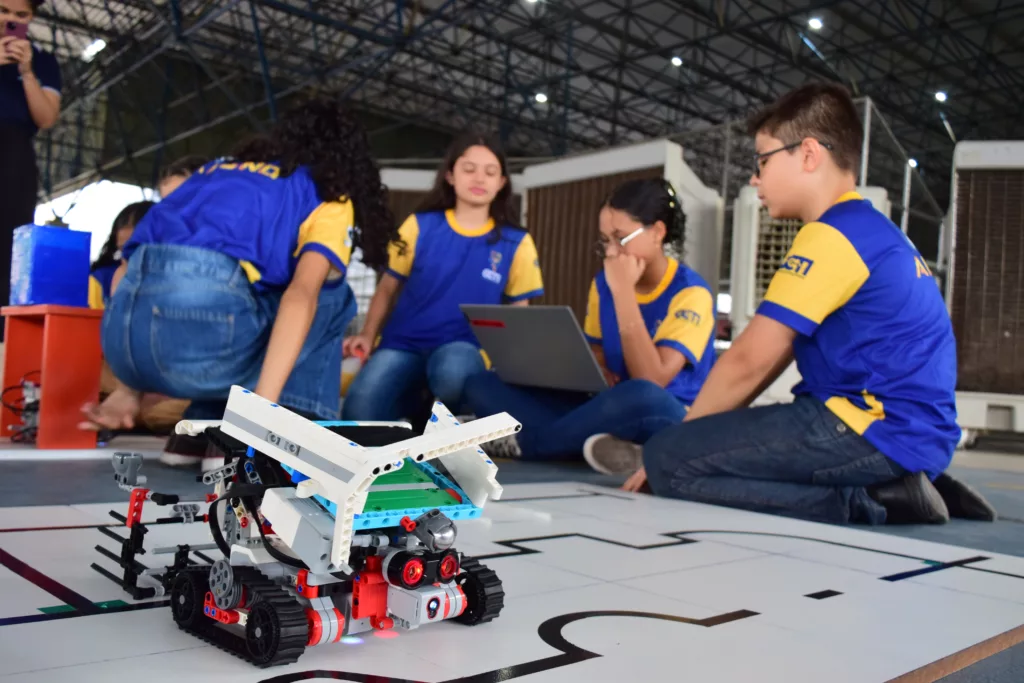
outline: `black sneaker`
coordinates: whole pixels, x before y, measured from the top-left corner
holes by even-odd
[[[948,508],[950,516],[956,518],[994,522],[998,516],[993,506],[976,490],[967,484],[956,479],[947,473],[942,473],[933,483]]]
[[[941,524],[949,521],[950,513],[942,497],[924,472],[919,472],[888,483],[867,488],[869,496],[884,507],[887,513],[886,524]]]
[[[168,466],[181,468],[186,467],[198,467],[206,459],[208,440],[204,435],[194,436],[183,434],[172,434],[168,439],[158,461]]]

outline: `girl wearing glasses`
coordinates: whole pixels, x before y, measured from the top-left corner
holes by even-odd
[[[466,398],[478,417],[506,411],[522,423],[523,429],[516,436],[492,443],[491,454],[542,460],[574,458],[582,451],[590,466],[606,474],[632,473],[642,465],[641,445],[658,430],[681,421],[714,362],[715,308],[709,286],[697,273],[664,252],[666,243],[681,243],[686,221],[679,199],[670,184],[662,180],[631,180],[619,186],[603,205],[599,215],[600,239],[595,248],[604,265],[591,284],[584,331],[611,388],[595,396],[505,385],[495,373],[487,372],[471,377],[466,386]]]

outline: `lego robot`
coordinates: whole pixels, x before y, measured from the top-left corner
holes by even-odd
[[[214,488],[207,514],[199,515],[201,505],[144,489],[140,454],[114,454],[115,481],[132,494],[127,516],[110,513],[131,530],[127,538],[102,530],[123,544],[120,557],[98,545],[97,549],[124,569],[121,579],[94,563],[93,567],[121,585],[137,599],[168,595],[173,618],[181,629],[263,668],[295,662],[306,648],[339,642],[342,637],[372,630],[409,629],[448,620],[472,626],[494,620],[504,606],[504,590],[495,572],[455,550],[458,521],[479,517],[487,500],[501,497],[496,466],[478,445],[519,431],[521,425],[505,413],[461,424],[438,402],[423,434],[414,437],[406,424],[311,422],[240,387],[232,388],[223,421],[215,422],[180,422],[177,433],[204,434],[225,460],[224,466],[201,477]],[[154,523],[207,522],[214,544],[155,550],[174,553],[174,564],[162,570],[148,569],[136,560],[147,528],[140,519],[145,500],[173,506],[172,515]],[[201,551],[218,548],[224,557],[214,560]]]

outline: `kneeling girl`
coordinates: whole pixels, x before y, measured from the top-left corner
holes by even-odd
[[[220,419],[231,385],[244,385],[264,397],[316,418],[337,419],[339,412],[341,345],[345,329],[356,313],[356,302],[345,278],[353,248],[361,247],[365,264],[380,269],[387,264],[387,244],[398,236],[364,129],[350,112],[331,100],[317,98],[284,115],[268,137],[247,142],[233,156],[206,164],[146,214],[123,249],[125,264],[118,273],[102,325],[102,349],[121,385],[99,406],[87,406],[85,428],[129,428],[138,414],[140,391],[154,392],[192,400],[185,417],[196,419]]]

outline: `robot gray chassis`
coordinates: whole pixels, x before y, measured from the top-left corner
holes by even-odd
[[[306,648],[339,642],[343,636],[374,630],[411,629],[446,620],[474,626],[496,618],[505,604],[503,587],[496,573],[454,549],[458,529],[452,518],[478,517],[487,499],[500,497],[496,467],[478,445],[517,432],[521,426],[505,413],[461,425],[442,404],[436,404],[424,434],[410,438],[408,427],[311,422],[239,387],[233,387],[223,421],[178,424],[178,433],[204,434],[226,464],[201,478],[215,487],[207,514],[200,515],[201,504],[144,489],[141,454],[116,453],[113,462],[117,484],[132,493],[127,517],[111,512],[130,529],[128,538],[103,530],[123,544],[120,558],[99,545],[97,549],[122,567],[122,578],[95,564],[94,568],[121,585],[137,599],[169,595],[172,616],[181,629],[263,668],[295,662]],[[176,547],[173,565],[154,572],[137,561],[147,529],[140,516],[146,500],[172,506],[172,516],[154,521],[158,524],[208,522],[213,545]],[[224,556],[214,561],[201,553],[216,547]],[[203,565],[190,561],[191,554],[211,561]],[[422,505],[439,501],[439,495],[452,505]],[[366,446],[350,439],[365,436]]]

